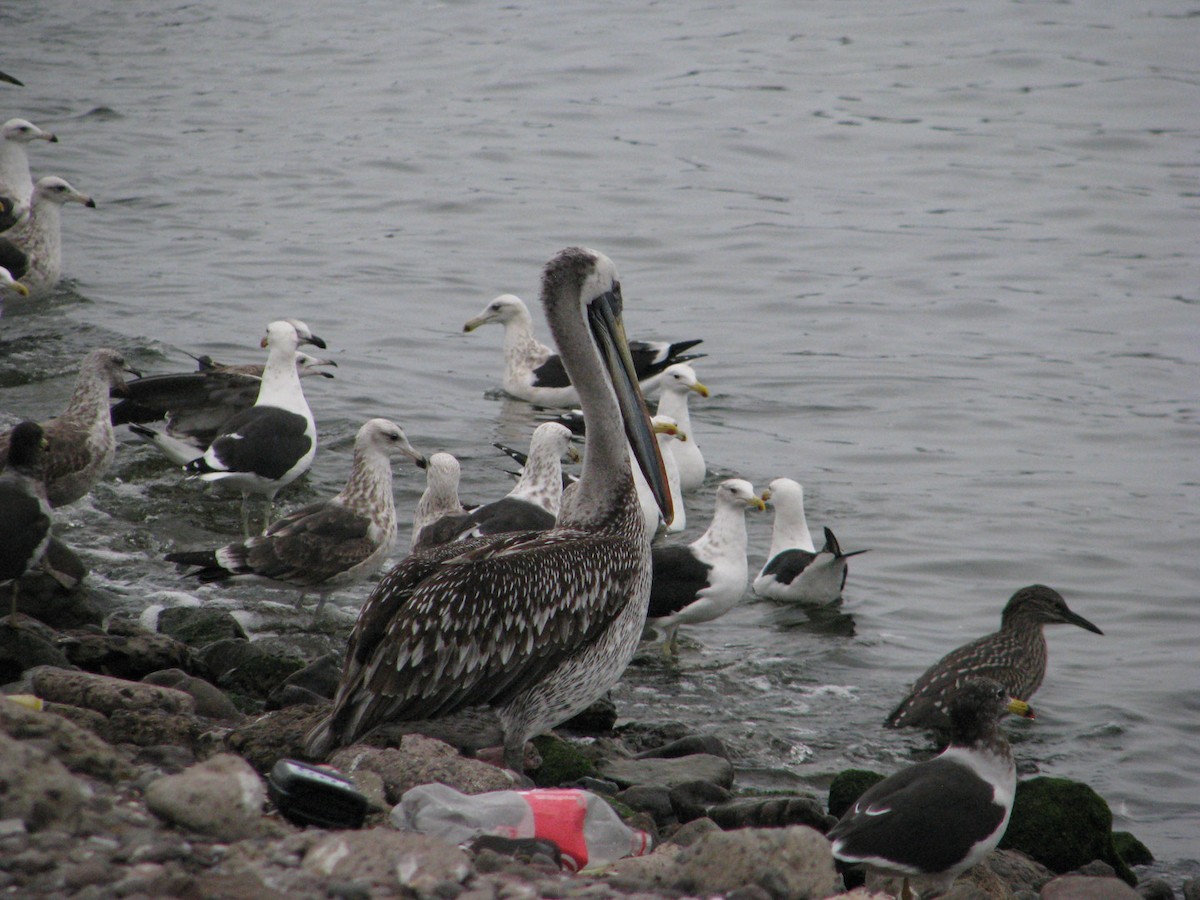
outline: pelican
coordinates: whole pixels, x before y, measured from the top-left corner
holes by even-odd
[[[621,289],[613,262],[598,252],[572,246],[546,263],[542,280],[542,302],[552,334],[589,423],[581,480],[566,491],[555,528],[542,532],[486,536],[411,555],[385,576],[363,607],[350,638],[345,664],[331,714],[307,735],[306,754],[315,759],[374,732],[376,738],[411,732],[440,736],[455,733],[459,744],[473,750],[501,740],[505,765],[520,772],[526,739],[580,712],[616,682],[635,652],[645,619],[651,580],[650,535],[636,498],[626,444],[656,492],[665,518],[673,516],[665,475],[624,333]]]

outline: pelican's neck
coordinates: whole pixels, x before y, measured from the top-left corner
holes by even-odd
[[[271,343],[267,361],[264,370],[256,405],[265,405],[277,407],[302,415],[307,415],[308,409],[301,387],[295,360],[295,347],[283,342]]]

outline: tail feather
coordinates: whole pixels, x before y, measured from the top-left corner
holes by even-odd
[[[194,571],[187,575],[199,578],[201,582],[208,582],[220,580],[228,577],[233,574],[219,564],[215,550],[204,550],[167,553],[163,558],[167,561],[186,566],[199,567]]]

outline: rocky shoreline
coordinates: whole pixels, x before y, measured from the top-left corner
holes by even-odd
[[[395,748],[358,745],[341,749],[329,761],[370,800],[364,828],[340,831],[292,826],[268,801],[264,776],[280,757],[304,760],[300,739],[324,710],[336,684],[343,636],[336,627],[311,634],[311,659],[294,656],[296,643],[250,640],[232,614],[204,607],[172,607],[157,615],[157,631],[103,612],[79,589],[26,578],[19,616],[0,622],[0,683],[9,698],[0,700],[0,895],[21,897],[342,898],[582,898],[723,896],[742,899],[870,895],[857,872],[837,872],[823,833],[877,774],[850,770],[836,778],[827,797],[759,794],[738,789],[735,766],[721,741],[668,722],[617,725],[616,709],[603,701],[529,748],[526,773],[540,786],[576,785],[602,795],[631,823],[655,837],[653,853],[620,861],[599,874],[569,875],[553,859],[554,847],[488,845],[467,849],[393,828],[386,815],[408,787],[437,780],[469,794],[514,787],[510,773],[431,739],[409,735]],[[948,898],[1178,897],[1163,879],[1138,880],[1131,866],[1150,862],[1149,853],[1131,835],[1112,835],[1109,808],[1085,784],[1038,777],[1021,782],[1011,827],[1002,848],[956,883]],[[1200,878],[1181,885],[1185,900],[1200,899]]]

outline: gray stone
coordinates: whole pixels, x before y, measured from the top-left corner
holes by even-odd
[[[717,804],[726,802],[733,798],[727,789],[708,782],[699,781],[680,784],[670,790],[670,798],[676,818],[681,822],[686,822],[706,816],[709,808]]]
[[[71,771],[92,776],[113,784],[133,776],[133,768],[106,743],[89,730],[47,710],[35,711],[14,703],[0,702],[0,731],[20,741],[35,741]]]
[[[614,759],[602,760],[597,767],[602,777],[615,782],[624,788],[639,784],[649,784],[673,787],[689,782],[702,781],[728,788],[733,784],[734,772],[732,764],[724,758],[708,754],[695,754],[687,756],[667,759],[659,758],[637,759]]]
[[[52,636],[45,633],[46,629],[26,616],[18,615],[15,620],[9,616],[0,631],[0,683],[6,684],[17,681],[26,670],[39,666],[52,666],[68,669],[74,667],[69,659],[54,645]],[[6,597],[1,603],[9,602]]]
[[[638,759],[652,758],[673,758],[698,754],[707,754],[729,759],[728,750],[720,739],[713,735],[690,735],[659,747],[651,748],[636,755]]]
[[[675,819],[669,788],[658,785],[636,785],[616,794],[615,800],[635,810],[648,813],[657,824],[663,824]]]
[[[238,840],[261,833],[262,808],[267,794],[263,781],[244,759],[229,754],[219,754],[176,775],[164,776],[151,784],[144,793],[147,807],[162,820],[226,841]]]
[[[197,715],[219,721],[230,722],[242,721],[244,716],[223,692],[207,681],[188,674],[181,669],[169,669],[151,673],[141,680],[146,683],[182,691],[192,696],[195,701],[195,711]]]
[[[1065,875],[1054,879],[1043,887],[1041,897],[1045,900],[1141,900],[1141,896],[1123,881],[1115,877],[1103,877],[1076,875]]]
[[[64,765],[40,748],[15,739],[5,734],[0,734],[0,820],[16,818],[22,820],[29,831],[36,831],[56,823],[70,824],[74,822],[82,806],[92,795],[91,788],[70,773]]]
[[[89,672],[100,672],[120,678],[139,679],[154,671],[170,668],[189,668],[190,652],[186,645],[169,637],[119,623],[111,623],[107,632],[97,627],[85,628],[63,632],[59,645],[71,663]]]
[[[227,638],[248,640],[248,636],[238,621],[228,611],[205,606],[193,607],[180,606],[164,609],[159,613],[157,625],[158,631],[194,647],[202,647]]]
[[[840,879],[835,870],[829,843],[822,835],[811,828],[798,826],[780,829],[744,829],[732,832],[711,832],[678,854],[672,871],[665,873],[664,884],[675,889],[702,895],[725,893],[752,885],[762,887],[772,898],[811,897],[826,897],[839,891]]]
[[[420,834],[401,832],[388,828],[375,828],[366,830],[331,833],[310,848],[303,858],[304,869],[324,877],[376,884],[393,889],[400,887],[416,892],[429,891],[443,881],[462,883],[472,873],[472,867],[468,855],[456,846]]]
[[[1155,876],[1139,882],[1136,889],[1139,894],[1146,900],[1175,900],[1175,893],[1169,882],[1162,878]]]
[[[1056,876],[1050,869],[1019,851],[1011,850],[995,850],[983,862],[989,868],[1007,885],[1015,892],[1025,890],[1036,896],[1047,882]]]
[[[308,759],[304,754],[304,745],[306,734],[328,714],[328,707],[294,706],[264,714],[232,729],[225,738],[225,747],[242,756],[261,772],[268,772],[281,757]]]
[[[192,697],[184,692],[86,672],[74,672],[46,667],[34,672],[32,681],[35,692],[46,700],[77,706],[107,714],[119,709],[128,710],[146,709],[172,713],[189,714],[194,712],[195,703]]]
[[[692,820],[678,827],[669,837],[668,843],[682,847],[690,846],[698,841],[705,835],[711,832],[716,832],[721,830],[717,824],[706,817],[701,817]]]
[[[1183,900],[1200,900],[1200,878],[1192,878],[1185,881],[1182,886]]]
[[[322,699],[331,700],[335,693],[341,677],[341,663],[335,654],[325,654],[287,677],[279,687],[275,689],[267,699],[266,709],[278,709],[299,703],[315,703]]]
[[[800,796],[772,796],[739,798],[710,806],[705,814],[725,830],[746,827],[782,827],[792,825],[807,825],[825,834],[837,821],[826,812],[822,804],[816,798]]]
[[[464,758],[449,744],[419,735],[405,735],[398,748],[381,748],[360,744],[340,749],[331,756],[329,764],[351,776],[361,770],[375,771],[383,778],[389,803],[399,802],[400,795],[413,786],[437,781],[468,794],[514,788],[513,776],[505,770],[475,759]]]
[[[208,645],[198,652],[203,663],[213,672],[216,685],[223,689],[247,696],[265,699],[290,676],[304,667],[303,660],[290,656],[282,656],[271,653],[255,642],[231,638],[226,638]]]

